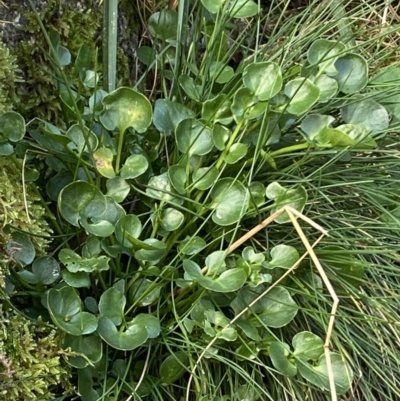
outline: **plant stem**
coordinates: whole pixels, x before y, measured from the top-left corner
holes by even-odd
[[[308,149],[311,145],[307,142],[303,142],[305,143],[298,143],[300,144],[293,145],[280,149],[273,151],[268,154],[269,157],[273,158],[279,155],[290,153],[300,150]]]
[[[120,169],[121,158],[123,142],[124,142],[125,130],[123,131],[121,131],[119,137],[118,141],[118,145],[116,161],[115,170],[116,174],[118,174]]]

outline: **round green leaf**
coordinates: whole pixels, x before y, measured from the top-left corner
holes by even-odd
[[[185,74],[181,74],[178,79],[178,81],[180,85],[184,91],[189,97],[190,98],[196,101],[200,101],[200,96],[202,89],[200,85],[196,85],[196,84],[193,78]]]
[[[212,137],[214,145],[218,150],[223,151],[228,140],[232,132],[227,128],[219,124],[215,124],[213,128]]]
[[[362,124],[372,133],[378,133],[387,130],[389,126],[389,115],[385,108],[373,99],[364,99],[358,102],[353,102],[341,109],[341,114],[344,121],[349,124],[355,125]]]
[[[17,231],[13,231],[11,236],[6,246],[6,251],[9,256],[16,261],[23,267],[32,263],[35,257],[36,253],[35,249],[29,236],[23,233]]]
[[[186,255],[194,255],[198,253],[206,247],[206,243],[204,239],[200,237],[196,236],[193,236],[188,238],[184,240],[178,245],[178,249],[181,254]]]
[[[168,134],[174,133],[176,129],[180,122],[186,119],[195,117],[195,112],[179,103],[173,102],[169,100],[163,99],[157,99],[155,104],[154,113],[154,117],[153,121],[156,128],[161,132]]]
[[[124,311],[126,303],[126,299],[123,293],[114,287],[110,287],[101,295],[98,308],[101,316],[104,316],[108,318],[112,321],[114,325],[118,326],[121,324],[124,317]]]
[[[268,265],[271,267],[291,268],[299,259],[299,253],[294,247],[283,244],[279,244],[271,249],[270,253],[271,257],[271,260]]]
[[[128,87],[120,87],[103,98],[104,111],[100,117],[100,121],[107,130],[112,131],[118,128],[120,132],[124,132],[127,128],[131,127],[137,132],[142,133],[146,131],[150,124],[152,119],[152,108],[148,99],[140,93]]]
[[[124,179],[132,179],[137,177],[145,173],[148,168],[149,164],[147,160],[143,155],[139,154],[135,154],[128,157],[125,162],[120,172],[120,176]]]
[[[328,367],[325,354],[322,354],[316,365],[312,365],[300,359],[297,360],[297,366],[300,373],[305,379],[324,390],[329,390],[330,386]],[[334,381],[337,393],[340,395],[345,394],[351,387],[351,383],[353,379],[353,373],[349,365],[345,363],[341,355],[337,353],[331,353],[330,356],[331,362],[330,367],[333,371]]]
[[[161,67],[161,63],[156,61],[157,59],[157,52],[154,48],[147,46],[142,46],[136,49],[136,53],[137,57],[142,63],[151,68],[155,67],[156,64],[159,69]]]
[[[291,188],[285,188],[281,186],[278,182],[274,182],[269,184],[266,190],[266,196],[270,199],[274,201],[274,207],[271,211],[271,214],[273,214],[285,206],[289,206],[300,212],[302,212],[307,201],[307,193],[303,186],[299,185],[295,186]],[[278,223],[285,223],[290,221],[290,219],[286,212],[282,214],[274,220]]]
[[[224,293],[233,292],[239,290],[245,283],[247,279],[247,276],[243,269],[239,268],[234,268],[223,272],[218,278],[214,279],[210,277],[204,276],[199,277],[197,280],[200,285],[208,290],[220,293]]]
[[[211,197],[213,201],[211,207],[215,209],[215,212],[212,216],[213,221],[220,226],[226,226],[238,222],[245,213],[246,213],[248,205],[248,193],[245,187],[240,182],[230,178],[225,178],[218,181],[213,188],[211,192]]]
[[[264,324],[270,327],[278,328],[286,326],[296,315],[298,311],[298,307],[292,298],[288,290],[282,287],[278,286],[272,289],[261,301],[263,309],[260,317]]]
[[[165,255],[166,250],[166,246],[164,242],[158,240],[153,238],[150,238],[143,241],[143,245],[147,245],[151,247],[147,249],[142,246],[139,250],[135,252],[135,258],[139,260],[146,261],[157,261]]]
[[[49,179],[46,185],[46,190],[51,200],[56,201],[57,201],[59,194],[64,187],[65,187],[73,181],[73,175],[69,172],[65,171],[61,171],[58,173],[53,177]]]
[[[183,202],[174,196],[174,192],[170,181],[168,171],[160,175],[151,177],[148,183],[148,187],[146,188],[146,192],[150,197],[162,200],[168,203],[173,203],[180,204]]]
[[[333,78],[338,82],[340,91],[346,94],[352,94],[359,91],[364,88],[367,84],[368,80],[368,67],[367,63],[363,57],[359,55],[355,54],[348,54],[342,57],[341,57],[335,62],[334,66],[338,72]]]
[[[221,9],[224,2],[223,0],[201,0],[202,5],[207,9],[210,13],[215,14]]]
[[[320,73],[325,71],[328,75],[332,76],[337,74],[337,70],[334,66],[335,62],[339,56],[341,54],[345,51],[346,47],[343,43],[335,41],[323,39],[316,39],[312,44],[309,49],[307,53],[307,57],[308,61],[311,65],[318,65],[318,69]]]
[[[24,137],[26,128],[25,125],[25,121],[23,117],[19,114],[12,111],[10,111],[5,113],[0,116],[0,139],[4,141],[8,140],[12,142],[18,142]]]
[[[103,147],[96,150],[93,155],[94,160],[97,171],[104,177],[111,178],[115,177],[115,174],[112,163],[113,159],[113,154],[111,150],[107,148]]]
[[[226,252],[224,251],[215,251],[206,257],[206,261],[205,262],[208,269],[207,274],[209,276],[213,276],[218,275],[225,271],[226,269],[226,262],[225,264]]]
[[[323,354],[324,350],[324,341],[319,337],[310,332],[305,331],[295,335],[292,340],[292,344],[294,349],[293,356],[298,359],[301,359],[306,361],[311,360],[317,360]]]
[[[133,246],[133,243],[135,243],[134,239],[136,239],[140,236],[142,229],[142,225],[139,219],[136,215],[129,214],[121,218],[117,223],[115,227],[115,234],[117,241],[125,247],[129,248]]]
[[[208,100],[203,103],[202,110],[202,119],[208,124],[214,124],[218,122],[224,125],[230,124],[232,121],[231,103],[228,97],[224,94],[220,94],[214,98]]]
[[[184,214],[181,212],[175,209],[171,208],[167,208],[162,211],[161,218],[161,224],[163,228],[167,231],[171,232],[176,230],[183,224],[184,220]]]
[[[271,360],[275,368],[284,375],[289,377],[293,377],[297,374],[297,369],[296,364],[290,361],[290,349],[288,344],[280,342],[275,341],[271,344],[269,352]]]
[[[254,96],[253,92],[248,88],[240,88],[235,93],[231,109],[236,121],[243,119],[250,120],[258,117],[266,111],[268,106],[268,102],[262,102],[258,101],[258,98]]]
[[[349,136],[344,130],[337,128],[330,128],[326,127],[321,130],[315,138],[315,140],[319,146],[324,147],[346,147],[355,145],[356,141]]]
[[[321,102],[325,102],[332,98],[334,96],[335,96],[338,91],[339,86],[336,80],[326,75],[327,74],[323,74],[314,80],[314,84],[317,86],[320,91],[319,101]]]
[[[95,151],[98,145],[98,139],[96,135],[86,127],[84,127],[84,131],[82,131],[80,125],[74,124],[67,130],[66,136],[72,140],[68,145],[69,148],[74,149],[80,154],[84,152],[90,152],[90,153]]]
[[[213,62],[210,66],[209,70],[210,78],[215,80],[216,83],[223,84],[229,82],[234,75],[234,71],[232,67],[229,66],[224,63],[220,62],[216,61],[218,62]]]
[[[278,94],[282,87],[282,77],[280,67],[275,62],[262,62],[258,63],[253,63],[246,66],[243,76],[243,83],[252,93],[257,98],[262,101],[266,101]]]
[[[119,350],[126,351],[132,350],[138,347],[146,342],[148,338],[147,328],[143,325],[134,324],[130,325],[123,331],[117,329],[112,320],[104,316],[100,316],[98,323],[98,332],[101,338],[108,344],[112,347]]]
[[[185,169],[183,166],[177,165],[172,165],[168,170],[168,176],[171,183],[175,190],[180,194],[185,194],[186,192],[185,186],[187,178],[186,174]]]
[[[85,272],[81,271],[74,273],[73,273],[68,270],[63,270],[62,273],[62,277],[66,284],[67,283],[70,287],[77,288],[90,288],[91,284],[89,274]]]
[[[289,104],[287,108],[287,112],[292,114],[299,115],[303,114],[307,111],[317,102],[319,98],[320,92],[319,88],[310,80],[306,78],[295,78],[287,83],[284,90],[285,95],[290,99]]]
[[[109,196],[114,199],[115,202],[119,203],[123,202],[128,195],[130,191],[130,185],[123,178],[119,177],[115,177],[106,181],[107,192],[106,196]]]
[[[257,3],[256,3],[252,0],[235,0],[231,2],[230,1],[229,15],[235,18],[248,18],[253,16],[259,13],[259,7]]]
[[[67,353],[63,355],[70,366],[80,369],[84,368],[90,364],[94,364],[100,361],[102,354],[102,341],[100,337],[92,335],[88,336],[74,336],[67,334],[64,339],[61,347],[65,350],[69,349],[79,355],[73,356],[68,356]]]
[[[160,294],[161,286],[154,286],[154,282],[144,278],[136,281],[133,285],[130,290],[130,301],[140,306],[146,306],[151,305],[157,301],[158,301]],[[149,291],[150,287],[154,287],[154,288]]]
[[[212,131],[206,126],[196,119],[187,119],[180,122],[176,131],[176,140],[178,148],[183,154],[187,154],[188,156],[197,155],[201,156],[209,153],[213,149],[212,135]]]
[[[97,329],[97,320],[95,316],[87,312],[82,312],[82,303],[77,293],[73,288],[66,286],[58,290],[56,289],[50,289],[47,294],[47,305],[51,318],[57,327],[69,334],[76,336],[80,336],[85,334],[89,334],[93,332]]]
[[[38,279],[38,281],[44,285],[48,285],[53,283],[59,278],[60,274],[60,268],[59,264],[53,257],[49,256],[45,256],[39,258],[35,260],[32,266],[32,271]]]
[[[181,378],[186,371],[189,365],[189,361],[188,357],[186,353],[182,351],[178,351],[167,357],[162,363],[160,367],[160,379],[163,384],[170,384],[176,381]]]
[[[219,173],[218,169],[214,166],[210,167],[204,167],[197,169],[193,172],[192,181],[193,179],[193,187],[201,190],[205,190],[211,187],[216,181],[219,174]]]
[[[228,153],[226,154],[224,158],[224,162],[228,164],[235,164],[247,154],[247,147],[245,144],[241,143],[234,143],[229,149]]]
[[[369,130],[363,125],[357,124],[359,125],[349,124],[343,124],[339,126],[338,125],[337,130],[341,132],[348,137],[348,142],[352,141],[352,144],[357,144],[357,147],[369,149],[367,148],[374,148],[377,146],[375,141],[370,134]],[[337,143],[337,146],[346,146],[341,143]]]
[[[176,40],[178,27],[178,13],[168,9],[166,9],[159,12],[152,14],[148,21],[148,28],[150,35],[156,38],[161,39],[167,42],[172,42]]]
[[[147,331],[148,337],[149,338],[155,338],[160,334],[161,330],[160,323],[157,317],[154,316],[150,314],[145,314],[143,313],[138,315],[128,324],[131,325],[136,325],[145,327]]]
[[[89,98],[89,104],[90,112],[96,115],[97,116],[104,110],[103,99],[109,94],[105,91],[100,89],[100,90],[95,91],[93,95]]]
[[[0,155],[2,156],[6,156],[11,155],[14,151],[14,146],[7,142],[0,142]]]
[[[82,216],[89,217],[99,217],[105,212],[107,205],[106,200],[97,187],[84,181],[75,181],[64,188],[60,193],[58,201],[58,207],[61,214],[67,222],[75,226],[79,227],[79,221]]]
[[[321,132],[323,128],[328,128],[335,119],[334,117],[328,115],[314,114],[310,114],[303,119],[301,123],[301,128],[303,132],[307,135],[307,139],[314,140],[317,135]]]

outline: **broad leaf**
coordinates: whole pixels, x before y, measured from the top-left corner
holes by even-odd
[[[157,129],[161,132],[166,134],[170,134],[174,132],[181,121],[189,118],[193,118],[195,115],[194,111],[184,106],[179,103],[173,102],[169,100],[163,99],[158,99],[155,104],[154,113],[154,124]]]
[[[111,150],[107,148],[103,147],[98,149],[93,153],[93,157],[95,161],[95,165],[97,170],[102,176],[107,178],[111,178],[115,177],[115,174],[112,163],[113,159],[113,154]]]
[[[178,351],[168,356],[162,363],[160,367],[160,379],[163,384],[170,384],[176,381],[181,378],[186,371],[189,365],[189,361],[188,357],[186,353],[182,351]]]
[[[49,256],[44,256],[35,260],[32,266],[32,271],[35,275],[40,283],[44,285],[48,285],[54,283],[60,276],[60,268],[59,264],[53,257]]]
[[[245,144],[241,143],[234,143],[229,149],[227,153],[224,158],[224,162],[228,164],[234,164],[236,163],[244,157],[246,156],[247,152],[247,147]]]
[[[124,317],[124,311],[126,303],[126,299],[123,293],[122,293],[114,287],[110,287],[101,295],[98,307],[101,316],[104,316],[108,318],[112,321],[114,325],[118,326],[121,324]]]
[[[293,247],[288,245],[283,244],[279,244],[271,249],[270,253],[271,257],[271,260],[268,265],[271,267],[291,268],[299,259],[299,254],[297,250]]]
[[[70,349],[72,352],[78,354],[75,356],[68,356],[68,352],[64,356],[69,365],[76,368],[80,369],[84,368],[90,364],[94,364],[100,361],[102,354],[102,341],[100,337],[94,335],[86,336],[74,336],[67,334],[64,339],[61,347],[65,350]]]
[[[256,97],[261,101],[265,101],[270,99],[276,95],[282,88],[282,77],[280,67],[275,62],[261,62],[259,63],[253,63],[246,66],[243,76],[243,83],[252,93]]]
[[[29,235],[17,231],[13,231],[11,236],[6,246],[6,251],[9,256],[16,261],[23,267],[32,263],[35,257],[36,253],[35,249]]]
[[[19,114],[12,111],[10,111],[0,115],[0,140],[4,141],[8,140],[12,142],[18,142],[24,137],[26,128],[25,127],[25,121],[23,117]]]
[[[202,108],[202,119],[208,124],[214,125],[218,122],[224,125],[230,124],[233,118],[231,110],[231,103],[228,97],[224,94],[220,94],[214,98],[204,102]]]
[[[120,174],[123,179],[133,179],[145,173],[148,168],[149,164],[147,160],[143,155],[139,154],[135,154],[128,157],[120,171]]]
[[[212,131],[206,126],[196,119],[187,119],[180,122],[176,131],[176,140],[178,148],[182,153],[189,156],[196,155],[202,156],[207,154],[211,151],[213,146],[212,135]]]
[[[183,166],[177,165],[172,165],[168,170],[168,174],[169,180],[176,191],[180,194],[185,194],[186,192],[185,186],[187,178],[185,169]]]
[[[338,81],[340,91],[346,94],[352,94],[359,91],[365,87],[368,81],[368,67],[367,63],[363,57],[359,55],[355,54],[348,54],[336,60],[334,67],[338,72],[333,78]]]
[[[335,96],[338,91],[339,86],[336,80],[330,77],[325,74],[322,74],[317,78],[313,80],[314,84],[318,87],[319,91],[320,91],[319,102],[326,102],[330,99]]]
[[[210,167],[203,167],[195,170],[193,173],[192,179],[193,183],[193,187],[201,190],[205,190],[211,187],[216,181],[218,177],[219,173],[218,169],[214,166]]]
[[[161,216],[161,224],[164,229],[169,232],[175,231],[176,230],[183,224],[184,220],[185,217],[183,213],[175,209],[171,208],[167,208],[162,211]]]
[[[214,279],[209,277],[203,276],[197,279],[198,283],[203,287],[211,291],[219,292],[224,293],[237,291],[239,289],[246,283],[247,276],[243,269],[239,268],[234,268],[223,272],[218,278]]]
[[[306,361],[311,360],[317,360],[323,354],[324,350],[324,344],[323,340],[319,337],[310,332],[305,331],[295,335],[292,340],[292,344],[294,349],[293,356],[298,359],[301,359]]]
[[[178,27],[178,13],[168,9],[166,9],[159,12],[152,14],[148,21],[148,28],[150,35],[154,37],[162,40],[168,42],[174,42],[176,39]]]
[[[303,119],[301,123],[301,128],[303,132],[307,134],[307,139],[314,140],[317,135],[322,131],[322,129],[330,127],[331,123],[336,119],[333,117],[328,115],[314,114],[310,114]]]
[[[127,128],[131,127],[138,132],[141,133],[145,132],[152,120],[152,108],[148,99],[143,95],[128,87],[120,87],[103,98],[104,111],[100,117],[100,121],[107,130],[112,131],[118,128],[120,132],[124,132]]]
[[[306,78],[295,78],[287,83],[284,90],[285,95],[290,99],[289,104],[287,108],[287,112],[292,114],[299,115],[303,114],[309,110],[318,100],[320,95],[320,91],[318,87],[310,80]]]
[[[105,195],[109,196],[114,199],[115,202],[119,203],[123,202],[128,195],[130,191],[130,185],[123,178],[119,177],[114,177],[114,178],[107,180],[106,184],[107,190],[107,194]]]
[[[286,376],[291,377],[295,376],[297,372],[296,364],[291,361],[290,349],[288,344],[280,342],[275,341],[270,345],[269,355],[274,366],[279,372]]]
[[[340,42],[323,39],[316,39],[312,44],[309,49],[307,53],[307,57],[308,61],[311,65],[317,65],[320,73],[325,72],[328,76],[333,76],[337,74],[337,71],[334,66],[335,63],[340,54],[343,54],[346,48],[344,44]]]

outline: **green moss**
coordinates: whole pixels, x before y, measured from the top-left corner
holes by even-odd
[[[23,187],[21,173],[10,158],[4,157],[0,157],[0,286],[4,285],[4,276],[8,274],[9,266],[13,264],[13,261],[6,251],[6,247],[9,237],[3,230],[6,224],[34,235],[49,236],[51,231],[45,218],[45,211],[38,201],[38,198],[32,190],[31,183],[26,183],[26,197],[24,197]],[[38,254],[43,254],[49,242],[44,238],[33,236],[31,238]],[[27,214],[26,207],[29,212],[29,218]]]
[[[60,341],[59,334],[54,330],[38,322],[33,322],[10,310],[5,310],[0,304],[0,399],[11,401],[41,400],[52,399],[52,390],[61,385],[65,391],[71,388],[69,381],[70,370],[62,358],[59,345]]]
[[[54,76],[49,59],[49,53],[48,46],[42,33],[35,14],[29,10],[20,10],[22,16],[28,19],[28,23],[24,25],[22,29],[29,34],[29,40],[22,41],[15,52],[18,64],[22,69],[24,83],[17,86],[17,94],[21,100],[16,109],[28,120],[37,117],[63,126],[63,121],[60,104],[55,93]],[[41,19],[48,32],[52,30],[60,34],[60,44],[68,48],[74,57],[83,43],[94,45],[99,34],[101,25],[100,13],[87,7],[86,11],[76,10],[76,1],[61,2],[54,0],[49,0],[45,8],[40,14]]]
[[[17,98],[15,92],[15,82],[17,79],[17,68],[16,57],[12,55],[9,50],[0,39],[0,115],[7,111],[12,110],[12,104],[17,102]]]

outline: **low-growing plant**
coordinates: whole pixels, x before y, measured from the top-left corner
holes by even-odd
[[[154,46],[138,48],[138,58],[147,65],[147,73],[137,87],[152,77],[162,89],[153,102],[136,88],[121,87],[109,93],[99,88],[99,76],[92,68],[94,54],[84,45],[73,62],[75,75],[67,78],[63,70],[70,62],[69,50],[51,41],[50,54],[57,71],[57,90],[62,103],[67,130],[37,119],[26,125],[22,117],[11,111],[0,116],[1,154],[12,155],[14,161],[28,150],[46,166],[37,182],[58,236],[46,256],[36,257],[30,234],[9,224],[6,228],[19,239],[11,239],[7,247],[18,247],[20,269],[7,278],[10,301],[25,291],[29,294],[29,311],[51,321],[63,335],[61,345],[66,360],[77,371],[77,391],[83,401],[126,398],[222,400],[271,399],[292,395],[305,399],[306,388],[318,389],[315,396],[329,390],[333,399],[350,391],[359,370],[344,337],[336,335],[334,321],[338,294],[349,317],[355,308],[345,300],[360,297],[365,267],[337,231],[349,221],[336,225],[330,238],[318,238],[330,225],[327,212],[318,218],[319,202],[334,203],[323,194],[318,200],[318,174],[333,165],[351,170],[354,158],[379,154],[378,141],[385,141],[391,124],[397,123],[399,108],[391,104],[392,121],[383,101],[382,88],[390,79],[379,74],[370,82],[368,63],[359,51],[332,37],[312,40],[298,58],[261,46],[236,66],[228,66],[229,47],[226,27],[238,18],[250,18],[260,11],[255,1],[217,2],[203,0],[193,23],[205,28],[194,30],[199,40],[187,37],[181,18],[183,11],[162,10],[152,15],[147,24]],[[283,382],[281,386],[260,385],[264,382]],[[298,44],[295,39],[287,44],[290,49]],[[320,240],[314,251],[309,244]],[[203,55],[198,47],[203,43]]]

